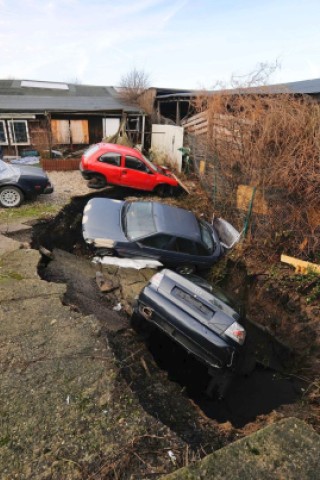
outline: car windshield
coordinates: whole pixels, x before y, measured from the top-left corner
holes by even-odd
[[[203,221],[199,221],[201,236],[202,241],[206,248],[210,253],[212,253],[214,248],[214,241],[212,236],[209,230]]]
[[[84,152],[83,155],[86,159],[89,155],[90,155],[94,153],[100,149],[100,146],[97,144],[89,146]]]
[[[5,162],[1,160],[0,161],[0,179],[8,179],[13,176],[17,174],[19,172],[18,168],[8,164]]]
[[[126,202],[122,210],[122,217],[123,229],[127,237],[131,240],[136,240],[140,238],[151,234],[156,232],[156,228],[153,217],[153,211],[151,202]]]

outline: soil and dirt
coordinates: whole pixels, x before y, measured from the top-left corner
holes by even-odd
[[[74,318],[96,318],[101,329],[99,338],[112,361],[103,371],[110,369],[110,373],[101,382],[101,396],[106,382],[111,382],[113,409],[108,428],[110,433],[102,444],[100,435],[94,441],[99,443],[100,460],[94,448],[90,449],[86,443],[79,446],[92,452],[90,460],[82,453],[78,462],[79,448],[68,460],[79,463],[81,469],[74,466],[71,478],[154,478],[218,449],[238,438],[284,417],[295,415],[319,428],[316,358],[319,353],[316,334],[317,306],[305,304],[286,282],[288,269],[280,268],[276,275],[270,273],[270,266],[251,258],[249,252],[242,248],[232,254],[211,271],[209,277],[240,297],[252,321],[247,327],[259,365],[251,376],[238,378],[223,401],[206,398],[205,391],[208,375],[205,368],[159,332],[152,332],[147,338],[131,329],[130,315],[134,298],[153,272],[149,270],[140,272],[123,270],[112,267],[105,268],[92,264],[92,255],[81,238],[81,219],[84,206],[91,195],[104,195],[120,198],[132,195],[137,196],[136,192],[108,188],[102,191],[74,198],[55,218],[33,225],[32,248],[46,247],[53,255],[44,255],[39,264],[39,275],[48,282],[66,284],[62,302]],[[193,193],[187,197],[163,200],[204,213],[209,217],[211,213],[210,202],[194,182],[191,186]],[[102,293],[96,284],[97,271],[120,286],[109,293]],[[89,431],[96,420],[90,416],[95,409],[88,408],[89,413],[84,422],[83,431]],[[173,465],[168,454],[169,447],[178,459]],[[120,302],[123,308],[118,314],[112,308]],[[166,453],[155,460],[154,452]],[[132,429],[122,438],[123,431],[128,429]],[[42,475],[37,478],[60,478]],[[32,443],[32,428],[28,439]],[[264,330],[254,324],[264,325]],[[48,464],[53,457],[49,453]],[[109,453],[102,454],[104,447]]]

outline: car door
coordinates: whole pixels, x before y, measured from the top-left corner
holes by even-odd
[[[105,176],[107,183],[114,184],[116,185],[120,183],[121,161],[121,154],[113,152],[109,152],[103,154],[97,158],[96,163],[96,171],[103,174]]]
[[[176,266],[187,264],[195,265],[199,269],[209,267],[211,263],[209,254],[205,250],[203,246],[197,242],[183,237],[176,237],[175,244],[174,242],[175,251],[171,258],[175,261]]]
[[[124,165],[121,171],[121,175],[120,184],[127,187],[145,190],[151,191],[154,187],[155,180],[154,175],[148,168],[144,162],[136,157],[127,155],[124,159]]]
[[[175,246],[174,247],[175,237],[168,234],[158,233],[139,240],[137,243],[139,247],[139,255],[158,260],[162,263],[168,264],[168,260],[174,252]]]

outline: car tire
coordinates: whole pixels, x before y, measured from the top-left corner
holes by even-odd
[[[104,176],[100,175],[93,175],[88,182],[88,186],[89,188],[98,189],[103,188],[107,186],[107,182]]]
[[[0,206],[4,207],[5,208],[12,208],[20,206],[24,199],[24,195],[22,191],[18,188],[13,186],[7,186],[0,188]]]
[[[196,269],[194,265],[188,264],[184,264],[176,267],[176,271],[178,274],[187,275],[194,273]]]
[[[171,188],[170,186],[165,184],[160,184],[162,185],[158,185],[154,190],[154,193],[158,196],[162,197],[163,198],[171,195]]]

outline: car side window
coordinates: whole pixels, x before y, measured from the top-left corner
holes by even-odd
[[[207,255],[211,254],[210,253],[205,247],[205,246],[197,242],[196,241],[196,246],[197,254],[202,256]]]
[[[121,161],[121,155],[114,153],[106,153],[99,157],[98,161],[111,165],[120,167]]]
[[[175,239],[169,235],[163,234],[158,234],[141,240],[141,243],[145,246],[159,249],[164,250],[172,250],[173,248],[173,243]]]
[[[125,168],[136,170],[143,172],[147,172],[148,170],[145,164],[140,160],[134,157],[130,156],[126,156],[125,159]]]
[[[196,255],[197,254],[194,242],[188,239],[183,238],[181,237],[177,237],[176,242],[176,249],[178,252],[192,255]]]

